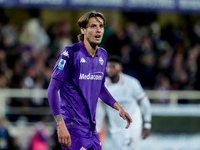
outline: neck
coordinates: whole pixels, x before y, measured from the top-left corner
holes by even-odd
[[[91,55],[93,58],[95,56],[97,49],[98,45],[93,43],[89,43],[89,42],[84,40],[84,44],[87,50]]]

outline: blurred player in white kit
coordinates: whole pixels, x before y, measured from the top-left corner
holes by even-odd
[[[106,67],[107,72],[107,76],[105,84],[109,91],[117,101],[129,114],[133,118],[133,122],[129,129],[125,129],[126,122],[122,120],[118,117],[118,113],[114,110],[105,105],[101,100],[98,101],[96,113],[97,131],[100,132],[104,121],[106,116],[109,123],[109,131],[111,135],[112,141],[112,150],[137,150],[139,147],[139,143],[141,139],[145,139],[149,136],[151,127],[151,108],[149,99],[145,93],[142,87],[137,79],[121,72],[123,69],[120,57],[116,56],[111,56],[108,58],[107,69]]]

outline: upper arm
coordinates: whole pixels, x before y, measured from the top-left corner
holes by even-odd
[[[72,67],[73,63],[73,54],[71,50],[69,49],[65,49],[59,54],[61,55],[59,55],[53,70],[52,74],[52,78],[58,79],[59,80],[63,82],[65,81],[69,72]]]

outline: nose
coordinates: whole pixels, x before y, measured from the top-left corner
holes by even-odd
[[[98,27],[95,29],[97,30],[95,31],[100,33],[101,32],[101,28],[99,27]]]
[[[97,26],[96,29],[97,32],[102,32],[103,30],[104,29],[100,26]]]

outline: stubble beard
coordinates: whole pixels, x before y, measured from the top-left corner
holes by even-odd
[[[101,41],[101,40],[98,42],[93,42],[88,39],[88,41],[92,48],[93,46],[94,49],[100,45]]]

